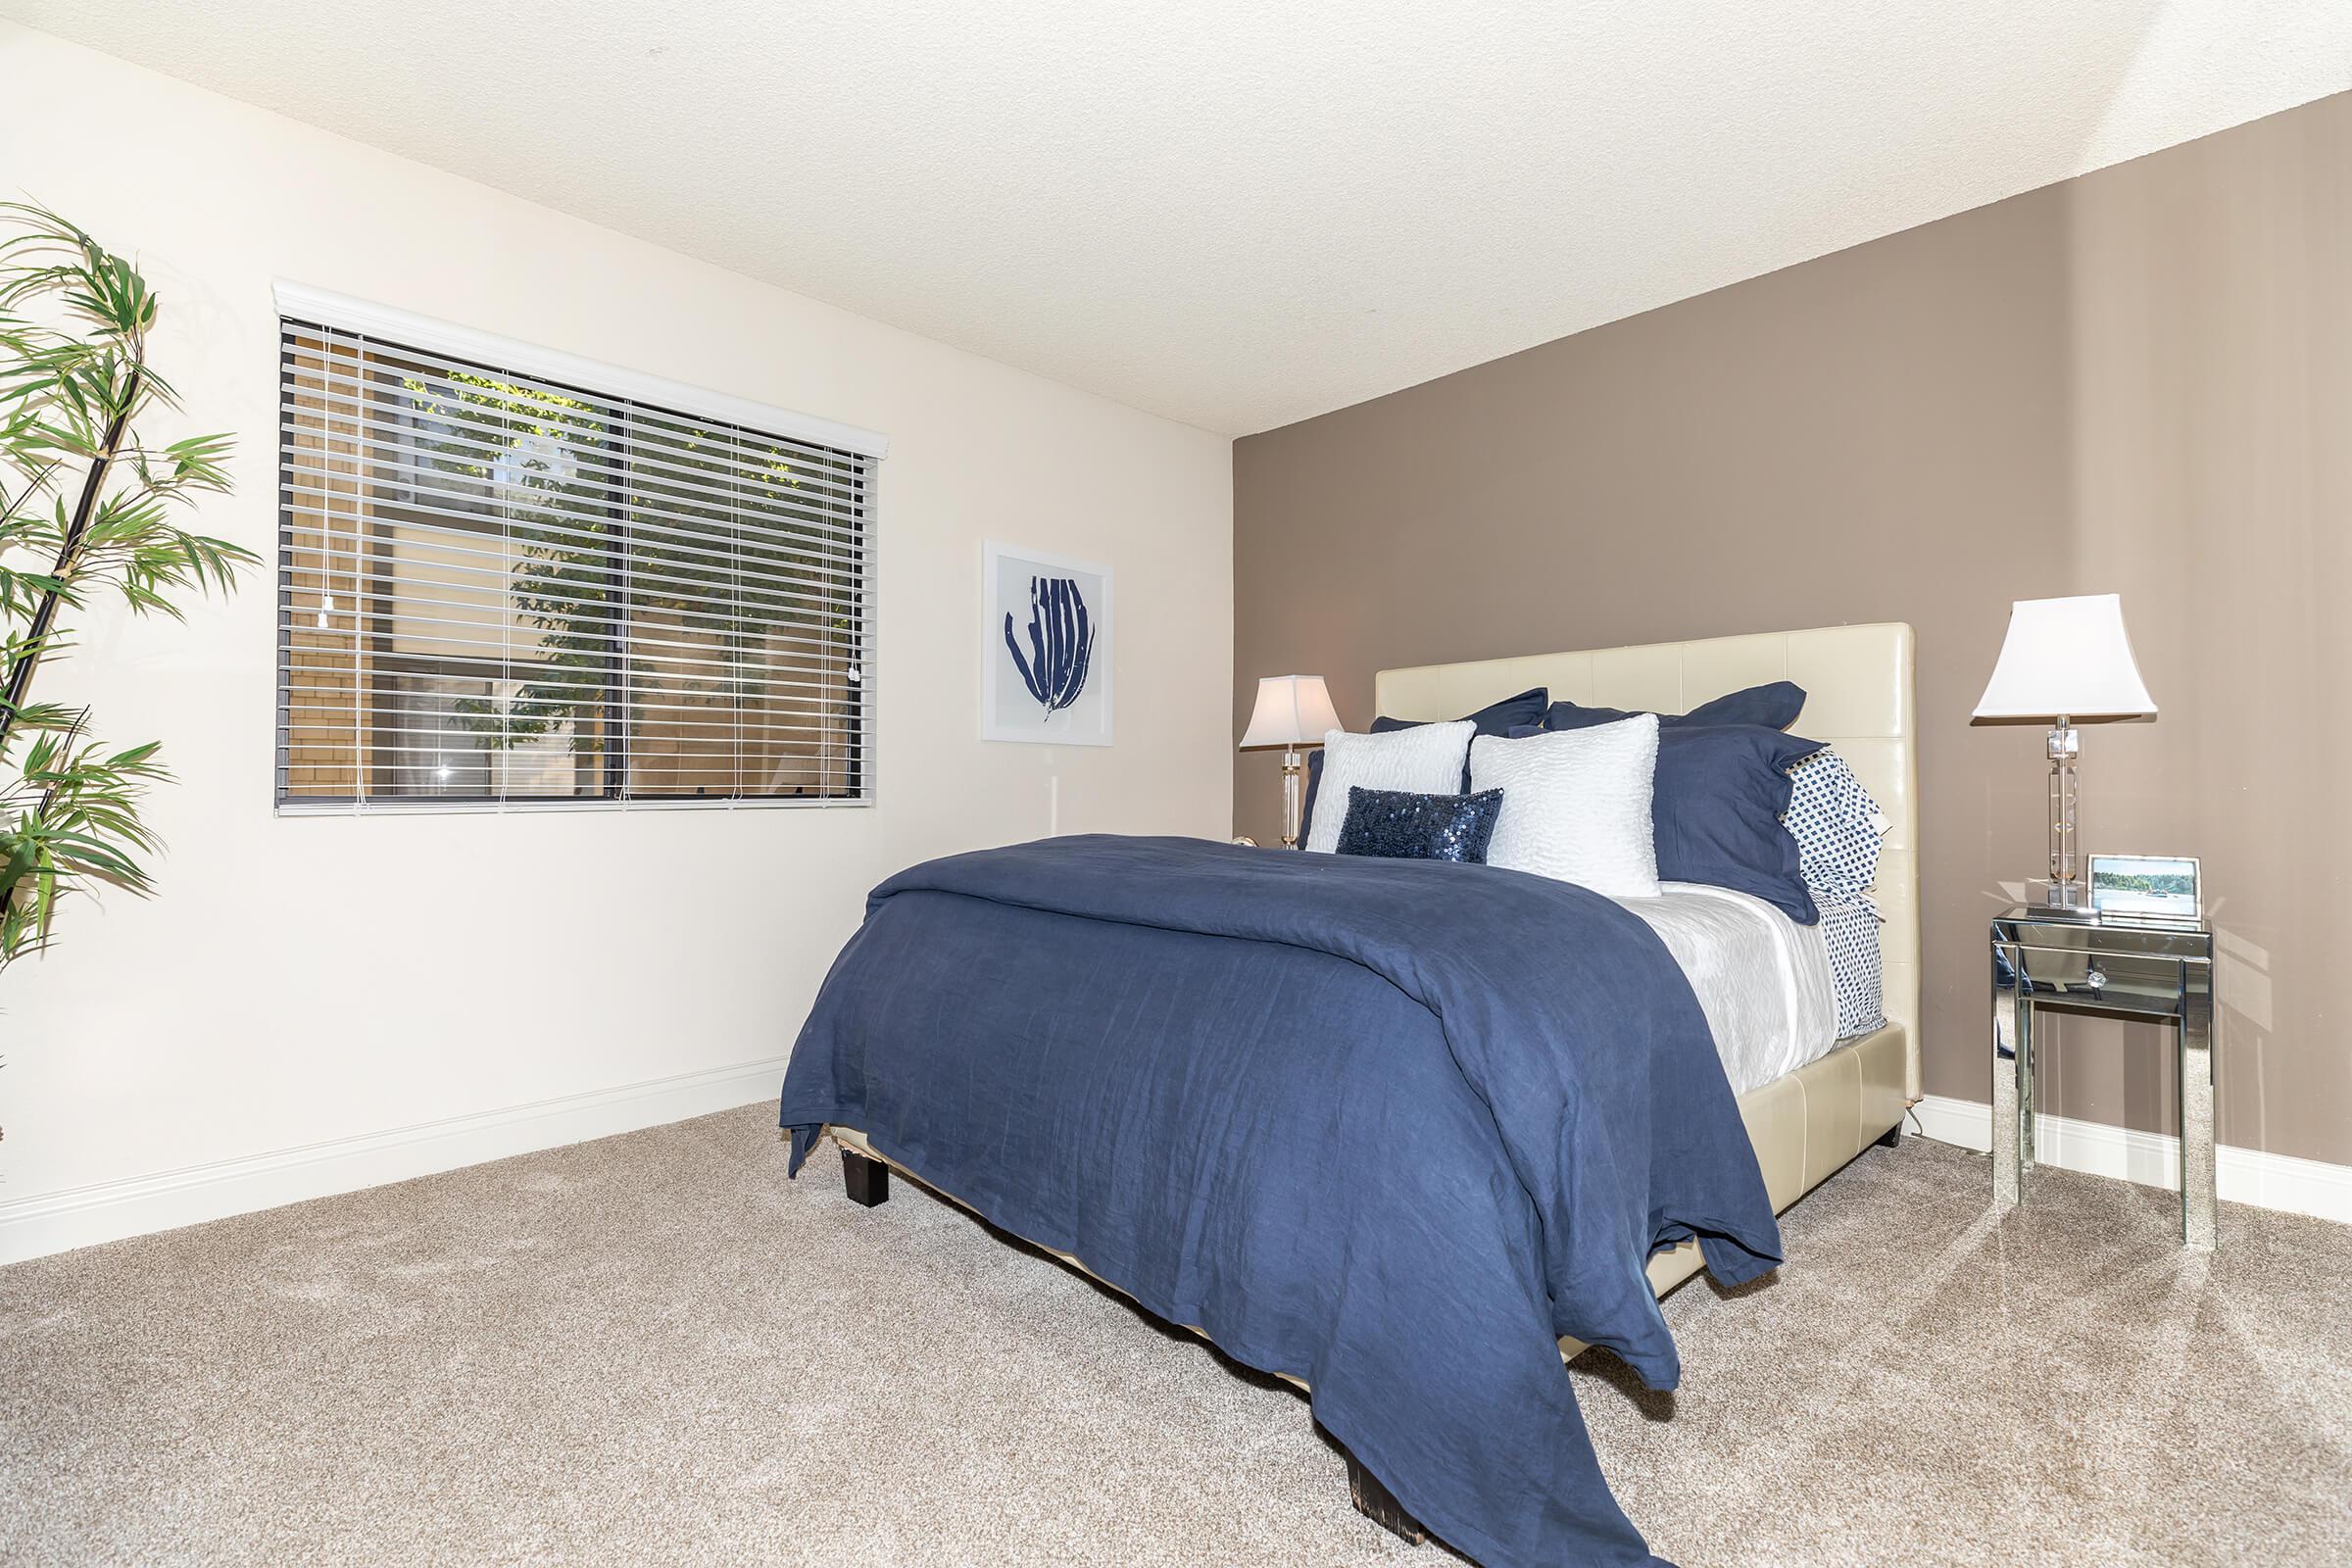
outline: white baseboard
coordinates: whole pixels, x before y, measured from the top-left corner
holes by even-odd
[[[2218,1197],[2228,1200],[2352,1224],[2352,1167],[2228,1146],[2216,1151]],[[2177,1191],[2180,1185],[2178,1138],[2041,1113],[2035,1124],[2035,1156],[2040,1163]],[[1924,1137],[1982,1152],[1990,1150],[1991,1108],[1986,1103],[1931,1095],[1912,1107]]]
[[[212,1220],[699,1116],[774,1097],[787,1060],[778,1056],[333,1141],[0,1203],[0,1265],[77,1248]],[[2352,1167],[2225,1146],[2217,1151],[2217,1191],[2226,1200],[2352,1224]],[[2178,1189],[2178,1139],[2045,1114],[2037,1120],[2036,1154],[2042,1163],[2172,1190]],[[1990,1148],[1990,1106],[1981,1102],[1931,1095],[1912,1107],[1924,1137],[1982,1152]]]
[[[708,1114],[772,1098],[779,1090],[787,1058],[777,1056],[433,1122],[106,1183],[0,1203],[0,1265],[73,1249],[276,1206]]]

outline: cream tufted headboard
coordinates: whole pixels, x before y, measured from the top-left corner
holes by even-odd
[[[1808,693],[1793,731],[1835,745],[1893,822],[1884,844],[1872,897],[1882,915],[1886,1015],[1906,1032],[1908,1098],[1920,1098],[1919,972],[1913,630],[1904,623],[1879,623],[1562,653],[1385,670],[1376,675],[1377,712],[1401,718],[1448,719],[1534,686],[1548,686],[1553,700],[1676,713],[1742,687],[1780,679],[1793,680]]]

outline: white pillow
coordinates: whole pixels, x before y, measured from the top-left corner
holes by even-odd
[[[1383,734],[1353,734],[1333,729],[1325,735],[1322,774],[1305,849],[1322,853],[1335,853],[1348,808],[1350,787],[1430,794],[1459,795],[1466,749],[1476,726],[1472,719],[1423,724]]]
[[[1646,898],[1660,895],[1652,829],[1652,800],[1659,732],[1657,714],[1643,713],[1617,722],[1516,739],[1480,736],[1470,746],[1472,793],[1497,788],[1503,791],[1499,813],[1487,853],[1487,863],[1575,883],[1614,898]]]

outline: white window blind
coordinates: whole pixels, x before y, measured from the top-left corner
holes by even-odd
[[[289,315],[282,322],[277,806],[284,811],[865,803],[873,794],[872,455],[398,342]]]

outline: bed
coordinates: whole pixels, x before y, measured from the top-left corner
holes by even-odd
[[[1917,886],[1914,633],[1906,623],[1873,623],[1384,670],[1376,676],[1376,710],[1401,718],[1446,718],[1529,686],[1547,686],[1553,697],[1590,705],[1682,712],[1724,693],[1773,680],[1793,680],[1808,693],[1792,730],[1836,747],[1891,819],[1870,894],[1884,920],[1880,933],[1886,1025],[1739,1098],[1740,1107],[1775,1208],[1785,1209],[1895,1128],[1922,1094],[1918,1032],[1919,938]],[[1698,1272],[1697,1249],[1687,1247],[1656,1256],[1649,1265],[1652,1282],[1662,1294]]]
[[[1654,1298],[1705,1267],[1732,1284],[1779,1262],[1776,1213],[1895,1130],[1918,1089],[1911,632],[1877,624],[1381,671],[1377,706],[1399,719],[1446,719],[1533,684],[1572,702],[1678,712],[1738,687],[1788,678],[1809,694],[1794,729],[1837,746],[1891,819],[1872,895],[1881,912],[1885,1025],[1734,1091],[1693,980],[1652,927],[1586,890],[1476,866],[1411,871],[1384,862],[1162,840],[1068,840],[930,861],[883,884],[804,1030],[781,1106],[797,1171],[822,1137],[839,1144],[851,1198],[880,1203],[894,1169],[940,1192],[1258,1367],[1310,1389],[1317,1418],[1347,1449],[1356,1505],[1408,1540],[1429,1528],[1484,1563],[1651,1560],[1600,1478],[1557,1359],[1604,1344],[1657,1388],[1680,1374]],[[1541,1313],[1551,1377],[1528,1359],[1526,1337]],[[1558,975],[1559,984],[1497,983],[1496,973]]]

